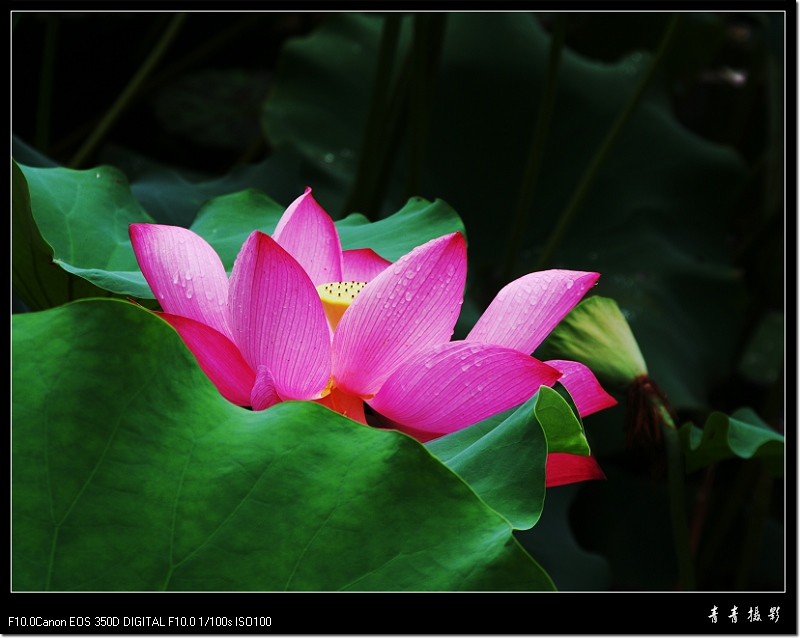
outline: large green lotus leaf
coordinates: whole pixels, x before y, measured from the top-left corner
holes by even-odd
[[[108,292],[97,287],[88,281],[59,267],[59,261],[55,260],[53,247],[43,239],[32,211],[31,195],[27,180],[19,165],[12,160],[12,285],[14,293],[32,310],[41,310],[53,307],[78,298],[109,296]]]
[[[549,577],[514,540],[509,523],[480,500],[466,484],[413,439],[397,432],[369,429],[311,402],[281,404],[257,413],[230,404],[220,396],[174,331],[156,316],[132,304],[114,300],[84,300],[43,312],[14,316],[12,323],[12,564],[13,590],[368,590],[553,589]]]
[[[545,471],[548,447],[543,430],[536,417],[535,410],[539,395],[535,395],[523,405],[500,418],[496,416],[454,433],[426,443],[429,450],[452,470],[462,477],[487,504],[506,518],[515,529],[527,529],[535,525],[540,517],[545,495]]]
[[[751,408],[741,408],[729,416],[720,412],[713,412],[706,421],[705,425],[701,430],[689,422],[680,428],[679,433],[686,458],[686,467],[688,473],[724,459],[738,457],[747,459],[754,457],[761,458],[774,476],[782,476],[784,471],[784,437],[769,426]]]
[[[583,455],[591,453],[580,422],[565,399],[549,387],[541,387],[534,396],[518,408],[501,413],[471,426],[427,443],[428,449],[454,471],[464,478],[483,500],[507,519],[515,529],[528,529],[538,523],[544,502],[546,457],[548,452],[560,452]]]
[[[732,263],[726,237],[730,206],[744,175],[744,163],[733,151],[697,137],[674,119],[664,85],[657,81],[615,143],[550,266],[601,272],[598,293],[616,299],[637,337],[651,373],[679,409],[704,406],[708,384],[730,368],[742,324],[743,285]],[[549,37],[533,15],[516,13],[449,13],[438,73],[419,196],[443,198],[460,213],[470,236],[470,270],[485,273],[492,288],[470,292],[485,305],[502,282],[497,281],[509,239],[508,235],[546,74]],[[333,210],[345,203],[353,182],[375,68],[382,17],[351,14],[336,14],[311,36],[294,41],[285,47],[271,94],[264,108],[264,126],[270,140],[282,148],[293,147],[306,159],[297,186],[327,177],[340,188],[325,192],[326,205]],[[561,59],[554,116],[550,126],[533,209],[523,238],[516,276],[534,270],[545,244],[610,127],[634,91],[650,60],[647,54],[635,53],[612,64],[591,61],[565,48]],[[405,187],[408,161],[400,144],[382,210],[396,210]]]

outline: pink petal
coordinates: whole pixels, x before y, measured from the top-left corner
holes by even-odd
[[[599,273],[562,270],[549,270],[528,274],[510,283],[501,290],[467,336],[466,340],[490,343],[516,349],[530,355],[552,330],[580,300],[599,277]]]
[[[162,308],[167,313],[199,321],[232,339],[227,320],[228,277],[220,258],[209,244],[195,233],[185,228],[153,224],[130,224],[129,231],[134,252],[144,275]]]
[[[466,276],[466,245],[461,233],[454,233],[430,241],[400,258],[396,263],[379,274],[361,291],[344,314],[335,332],[333,340],[333,374],[337,386],[347,393],[364,398],[374,395],[397,367],[416,354],[436,344],[449,341],[460,310]]]
[[[562,372],[562,377],[558,380],[565,387],[572,397],[581,417],[587,416],[603,409],[616,405],[617,401],[604,390],[588,367],[579,362],[562,360],[552,360],[545,363]]]
[[[381,257],[371,249],[365,248],[360,249],[348,250],[343,251],[343,268],[342,281],[359,281],[368,282],[393,263]]]
[[[565,453],[551,453],[547,455],[546,470],[546,488],[588,480],[607,480],[605,475],[593,456],[583,456]]]
[[[502,411],[520,404],[531,397],[542,385],[552,386],[561,375],[558,371],[531,357],[511,349],[491,345],[457,341],[439,345],[417,355],[399,367],[389,378],[374,398],[368,401],[369,405],[382,415],[408,428],[441,435],[456,431]]]
[[[274,380],[268,368],[262,365],[258,369],[255,382],[253,386],[250,399],[253,410],[256,411],[264,410],[282,401],[281,400],[275,386]]]
[[[239,406],[249,406],[251,393],[256,375],[243,358],[238,348],[229,338],[203,323],[174,314],[156,312],[156,314],[169,323],[179,334],[198,362],[203,371],[227,400]]]
[[[311,188],[307,187],[304,194],[299,197],[286,209],[273,234],[273,239],[291,255],[305,269],[315,286],[326,283],[342,281],[342,251],[339,236],[332,220],[313,198]]]
[[[318,398],[330,378],[330,333],[321,302],[315,287],[302,267],[270,237],[256,230],[247,239],[236,259],[231,276],[229,296],[229,320],[234,338],[245,360],[256,370],[265,365],[274,379],[275,387],[281,399],[308,400]]]

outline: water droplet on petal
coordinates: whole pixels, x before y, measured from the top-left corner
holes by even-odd
[[[567,280],[566,285],[567,289],[569,289],[573,287],[574,282],[571,280]]]
[[[412,300],[413,296],[414,295],[410,292],[406,292],[405,294],[405,298],[407,302],[410,302]]]

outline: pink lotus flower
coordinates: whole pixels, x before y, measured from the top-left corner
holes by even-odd
[[[557,270],[533,273],[514,281],[501,291],[464,341],[450,341],[461,306],[466,276],[466,242],[459,232],[428,241],[392,264],[368,249],[342,250],[335,224],[307,191],[287,208],[272,237],[255,230],[243,244],[229,279],[220,258],[206,241],[188,229],[154,224],[131,224],[130,233],[133,247],[145,277],[165,312],[157,313],[177,330],[201,367],[227,400],[259,411],[285,400],[315,401],[366,425],[365,403],[382,425],[396,428],[424,441],[448,434],[526,401],[543,385],[565,384],[583,416],[614,404],[585,365],[567,361],[541,362],[529,355],[600,277],[597,273]],[[603,476],[593,458],[551,454],[548,460],[548,486]]]

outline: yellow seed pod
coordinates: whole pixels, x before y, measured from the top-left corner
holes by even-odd
[[[367,284],[367,282],[353,282],[336,282],[324,284],[317,286],[317,290],[322,301],[324,310],[329,323],[334,330],[335,330],[343,314],[355,297]]]

